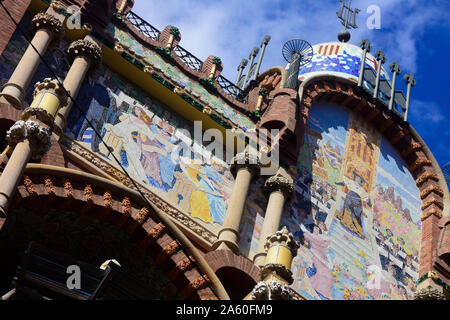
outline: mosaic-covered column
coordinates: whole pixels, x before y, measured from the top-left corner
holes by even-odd
[[[239,253],[238,243],[240,238],[239,232],[239,228],[244,210],[247,197],[251,181],[258,176],[261,164],[256,152],[253,155],[247,148],[245,151],[235,156],[230,167],[232,173],[235,177],[235,181],[222,228],[219,232],[218,239],[214,244],[212,248],[220,250],[224,249],[234,251],[235,253]]]
[[[96,39],[89,35],[87,35],[84,39],[75,41],[68,47],[68,54],[69,60],[73,61],[73,62],[64,81],[63,86],[74,100],[78,94],[78,93],[86,75],[90,68],[94,68],[100,64],[102,56],[102,51]],[[63,131],[66,125],[66,121],[72,107],[73,101],[69,98],[66,104],[60,108],[55,121],[56,130],[59,134]]]
[[[0,96],[4,97],[11,104],[20,109],[23,101],[25,97],[25,93],[41,61],[40,55],[43,56],[51,42],[56,38],[62,37],[64,30],[62,22],[57,18],[51,14],[47,13],[37,13],[32,20],[32,28],[36,31],[32,40],[7,83],[3,87]],[[35,52],[35,47],[39,53]]]
[[[269,197],[259,243],[258,252],[254,257],[254,265],[260,266],[265,262],[266,252],[264,247],[267,237],[279,230],[280,224],[285,202],[294,192],[294,187],[293,180],[289,174],[281,167],[276,174],[266,180],[264,187],[266,193]]]
[[[267,238],[264,246],[267,253],[265,260],[260,273],[261,281],[257,283],[252,292],[247,296],[246,300],[292,300],[295,292],[288,286],[294,282],[291,268],[292,259],[296,256],[299,245],[287,228],[283,226],[283,229],[273,234]]]
[[[24,168],[30,159],[38,160],[43,157],[50,147],[51,142],[50,138],[54,125],[54,118],[60,106],[65,102],[66,98],[64,91],[59,85],[59,82],[53,79],[47,78],[35,84],[35,90],[33,94],[33,101],[29,108],[25,109],[22,115],[22,120],[17,121],[8,131],[6,138],[10,147],[13,151],[3,172],[0,177],[0,216],[6,217],[6,211],[15,190],[22,176]]]

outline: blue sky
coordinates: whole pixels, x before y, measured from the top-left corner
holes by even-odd
[[[292,38],[302,38],[313,44],[337,40],[337,33],[343,28],[336,15],[340,5],[340,0],[229,0],[225,1],[197,0],[135,0],[134,11],[161,31],[167,25],[174,25],[180,29],[182,36],[180,45],[202,60],[213,54],[222,58],[224,66],[223,75],[234,82],[237,75],[236,68],[242,58],[247,58],[253,46],[259,46],[265,34],[270,34],[272,39],[267,48],[261,71],[273,66],[286,65],[281,53],[284,42]],[[351,43],[358,45],[361,39],[369,39],[375,51],[383,49],[387,58],[386,68],[392,61],[398,61],[404,73],[414,72],[418,84],[412,89],[410,116],[409,121],[421,135],[428,145],[441,166],[450,161],[450,105],[447,94],[450,90],[448,77],[450,70],[450,0],[352,0],[352,6],[362,10],[357,17],[358,29],[352,31]],[[367,10],[370,5],[378,5],[381,10],[381,30],[369,29],[365,23],[370,16]],[[401,80],[398,88],[405,90],[404,80]]]

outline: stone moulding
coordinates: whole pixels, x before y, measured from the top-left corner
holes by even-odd
[[[217,236],[212,232],[194,221],[186,214],[175,208],[166,201],[147,189],[146,187],[137,182],[136,182],[144,196],[160,210],[167,214],[179,224],[192,232],[207,242],[210,247],[217,240]],[[73,152],[101,170],[124,185],[136,191],[136,188],[127,175],[117,168],[77,143],[77,142],[69,139],[66,137],[61,140],[62,146],[66,148],[68,152]]]

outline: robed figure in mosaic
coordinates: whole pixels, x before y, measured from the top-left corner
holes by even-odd
[[[343,209],[337,214],[336,218],[340,220],[343,225],[348,229],[355,233],[364,240],[365,236],[362,226],[362,216],[367,217],[363,210],[363,201],[366,201],[370,207],[370,202],[369,195],[365,191],[363,187],[365,180],[355,171],[353,171],[354,179],[353,181],[343,182],[338,182],[335,184],[343,186],[350,191],[346,195],[344,202]]]

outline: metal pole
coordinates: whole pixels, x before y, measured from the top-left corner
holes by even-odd
[[[241,89],[244,89],[246,86],[248,79],[250,75],[251,69],[253,65],[253,62],[255,58],[259,51],[259,49],[258,47],[254,47],[249,57],[250,61],[248,70],[246,75],[245,78],[244,82]]]
[[[364,77],[364,72],[366,61],[366,57],[367,53],[371,51],[372,48],[371,47],[369,40],[366,39],[361,41],[360,45],[363,50],[362,60],[361,61],[361,65],[359,73],[358,86],[361,87],[363,83]]]
[[[393,73],[392,86],[391,91],[391,95],[388,109],[391,111],[393,110],[393,107],[395,99],[395,91],[396,79],[397,75],[401,73],[401,70],[399,64],[396,62],[390,64],[390,68],[392,73]]]
[[[243,72],[243,71],[248,63],[248,60],[246,59],[242,59],[237,69],[238,73],[238,75],[235,83],[237,86],[240,79]]]
[[[375,89],[373,94],[373,98],[378,98],[379,88],[380,79],[381,75],[381,68],[382,64],[386,61],[386,59],[384,55],[384,52],[380,50],[375,53],[375,57],[379,64],[378,64],[376,80],[376,84]]]
[[[257,64],[255,73],[253,77],[253,80],[256,80],[257,76],[258,76],[260,68],[264,54],[266,47],[269,42],[271,38],[269,35],[266,35],[263,40],[261,44],[261,51]]]
[[[416,79],[415,81],[414,76],[411,72],[410,74],[406,74],[404,77],[404,81],[405,79],[408,85],[407,88],[406,107],[405,113],[404,116],[404,121],[407,122],[409,110],[410,98],[411,88],[416,85]]]
[[[345,29],[349,28],[348,27],[348,20],[350,15],[351,7],[351,0],[349,0],[348,8],[347,13],[346,19],[345,22]]]

